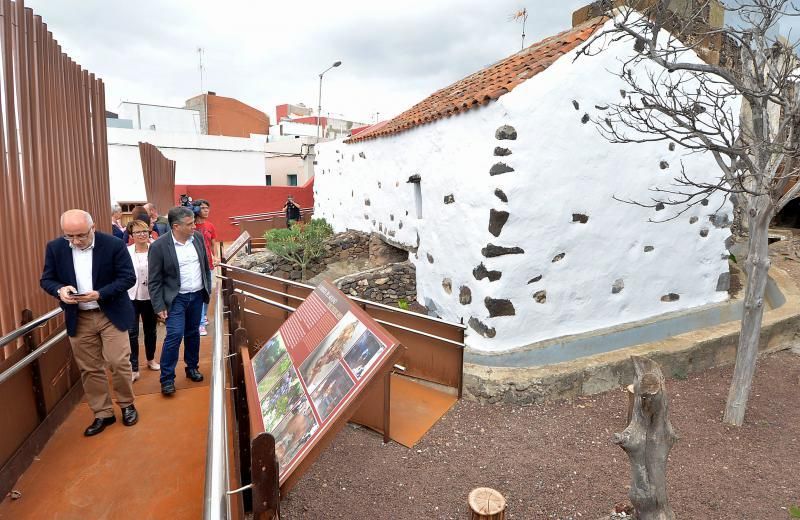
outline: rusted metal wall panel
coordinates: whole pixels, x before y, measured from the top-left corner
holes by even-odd
[[[66,209],[81,208],[93,215],[98,231],[110,232],[110,208],[104,86],[102,80],[84,70],[64,53],[43,21],[20,1],[2,0],[0,4],[0,181],[0,218],[4,224],[5,247],[0,248],[0,261],[4,267],[0,272],[0,334],[6,334],[19,326],[23,308],[30,308],[36,317],[50,310],[58,303],[39,289],[38,281],[43,265],[44,247],[47,241],[60,235],[59,217]],[[44,332],[49,334],[62,325],[61,320],[52,320]],[[8,345],[0,354],[1,361],[21,345]]]
[[[145,185],[147,199],[156,205],[160,213],[164,214],[175,205],[174,198],[176,162],[165,157],[158,148],[149,143],[139,142],[139,149]]]

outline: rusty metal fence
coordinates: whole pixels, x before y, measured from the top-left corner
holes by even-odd
[[[0,0],[0,172],[2,191],[0,195],[0,219],[3,223],[4,244],[0,251],[0,287],[4,296],[0,299],[0,334],[6,334],[20,325],[23,309],[30,309],[36,316],[54,309],[56,302],[39,288],[38,280],[42,269],[45,243],[60,234],[59,215],[68,208],[81,208],[92,213],[98,230],[110,232],[110,209],[104,84],[99,78],[85,70],[64,53],[45,23],[20,1]],[[0,360],[5,359],[22,344],[18,342],[0,348]],[[61,320],[51,320],[45,328],[49,333],[61,324]]]
[[[160,211],[165,213],[168,209],[174,206],[174,197],[176,162],[166,158],[158,148],[149,143],[139,142],[139,147],[147,200],[155,205]]]

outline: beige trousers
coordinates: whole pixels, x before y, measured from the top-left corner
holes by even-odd
[[[107,362],[111,370],[113,386],[118,406],[125,407],[133,404],[134,398],[130,357],[130,345],[127,331],[121,331],[114,326],[102,311],[79,311],[76,335],[69,338],[72,349],[77,365],[80,370],[82,382],[87,401],[96,418],[106,418],[114,415],[105,368]]]

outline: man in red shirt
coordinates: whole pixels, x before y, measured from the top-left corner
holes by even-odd
[[[202,234],[204,241],[209,262],[208,268],[212,273],[211,279],[213,288],[213,273],[214,268],[219,262],[217,251],[217,237],[215,227],[208,219],[210,211],[210,203],[204,199],[196,199],[193,203],[195,214],[195,222],[196,230]],[[202,312],[199,330],[201,336],[206,336],[207,332],[206,327],[208,323],[207,316],[207,311],[208,305],[204,303]]]

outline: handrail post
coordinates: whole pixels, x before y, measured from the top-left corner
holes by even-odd
[[[275,452],[275,439],[270,433],[261,432],[251,442],[251,471],[253,514],[255,519],[271,520],[280,516],[279,468]]]
[[[47,415],[47,409],[44,394],[44,389],[42,380],[41,369],[38,358],[30,363],[32,374],[32,382],[37,414],[40,423],[46,419]],[[23,336],[23,341],[28,354],[32,353],[37,347],[33,330]],[[29,309],[24,309],[21,314],[21,326],[33,321],[33,312]]]

